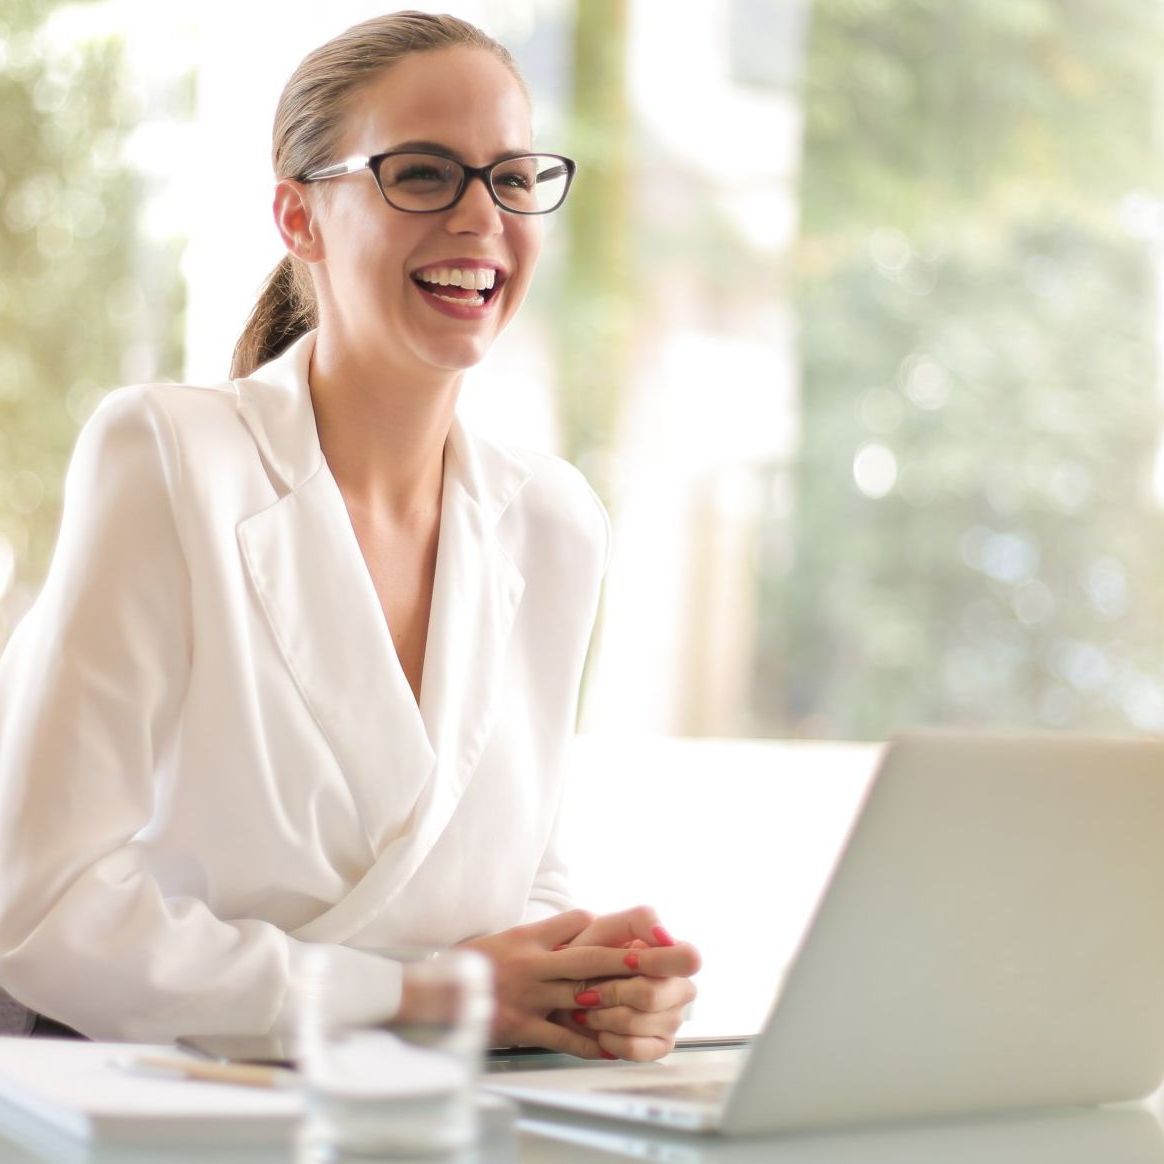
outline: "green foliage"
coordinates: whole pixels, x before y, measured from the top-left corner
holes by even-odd
[[[756,714],[771,730],[868,739],[917,722],[1164,730],[1164,521],[1150,485],[1159,433],[1156,263],[1153,249],[1125,227],[1160,175],[1148,128],[1162,43],[1162,14],[1154,0],[939,3],[935,0],[823,0],[816,6],[808,85],[804,234],[798,291],[803,379],[803,447],[792,478],[792,529],[772,525],[766,568]]]
[[[628,121],[625,66],[628,13],[626,0],[592,0],[576,8],[572,44],[571,150],[587,179],[574,185],[564,211],[569,231],[568,262],[557,289],[556,310],[561,373],[559,395],[565,456],[584,465],[598,491],[606,494],[609,484],[603,471],[603,454],[612,446],[618,419],[620,385],[624,383],[634,312],[629,289],[632,285],[629,222]]]
[[[126,347],[139,338],[143,297],[135,225],[141,191],[120,156],[134,113],[124,82],[121,45],[113,38],[66,49],[54,47],[42,28],[55,5],[45,0],[6,0],[0,12],[0,252],[0,532],[15,550],[19,582],[26,591],[39,582],[55,540],[62,475],[77,429],[103,391],[122,380]],[[167,283],[166,307],[176,307],[172,273]],[[173,348],[165,364],[173,367]]]
[[[809,236],[891,224],[909,229],[921,222],[1004,212],[1013,202],[1049,199],[1090,205],[1142,182],[1160,190],[1160,168],[1153,131],[1162,36],[1160,8],[1149,0],[823,0],[816,0],[806,83],[806,160],[802,185],[804,223]]]

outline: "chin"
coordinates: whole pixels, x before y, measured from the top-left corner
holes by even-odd
[[[487,340],[465,341],[454,344],[443,344],[437,349],[431,349],[421,356],[430,366],[449,372],[463,372],[482,362],[491,350],[495,336]]]

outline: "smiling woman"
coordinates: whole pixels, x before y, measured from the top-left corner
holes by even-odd
[[[403,969],[384,1000],[377,948],[469,944],[492,958],[496,984],[495,1038],[597,1057],[655,1058],[670,1049],[699,959],[644,907],[598,918],[572,908],[555,842],[562,773],[610,540],[603,508],[577,471],[549,456],[518,452],[472,435],[454,415],[464,371],[481,360],[524,300],[541,248],[541,217],[565,199],[574,165],[559,155],[531,154],[529,100],[506,50],[461,20],[404,12],[358,25],[305,58],[283,93],[275,123],[275,221],[288,252],[272,276],[235,352],[235,379],[220,385],[142,385],[110,394],[83,430],[71,464],[61,537],[46,586],[0,662],[0,986],[43,1015],[88,1035],[167,1040],[181,1034],[256,1033],[283,1028],[308,945],[323,942],[341,950],[351,1013],[408,1002]]]

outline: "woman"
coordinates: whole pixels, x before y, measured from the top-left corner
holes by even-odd
[[[287,249],[237,346],[233,381],[214,387],[144,385],[110,394],[81,434],[69,473],[59,545],[42,595],[12,639],[0,667],[0,983],[28,1006],[89,1036],[164,1040],[180,1034],[266,1032],[289,1023],[289,995],[308,942],[344,946],[353,1008],[375,1001],[381,961],[364,950],[402,944],[473,944],[494,960],[498,1039],[596,1056],[653,1059],[670,1049],[699,956],[671,940],[648,909],[598,919],[571,910],[553,838],[563,764],[607,551],[606,516],[578,473],[551,457],[510,451],[467,434],[453,414],[463,371],[480,360],[524,299],[539,253],[543,217],[565,198],[574,164],[552,155],[531,156],[529,101],[506,50],[454,18],[398,13],[359,25],[308,56],[287,85],[275,119],[275,219]]]

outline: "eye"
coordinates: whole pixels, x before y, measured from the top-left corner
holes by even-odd
[[[456,163],[431,155],[397,155],[386,158],[381,164],[380,175],[381,184],[386,187],[401,188],[414,192],[454,185],[459,181],[460,171]]]
[[[493,183],[496,188],[504,188],[509,190],[525,192],[532,190],[537,179],[536,168],[531,160],[524,160],[498,168],[493,172]]]

